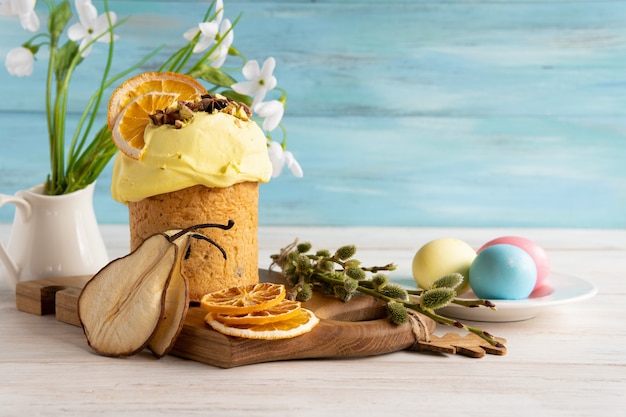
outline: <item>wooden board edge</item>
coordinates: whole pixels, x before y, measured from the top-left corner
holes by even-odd
[[[71,306],[73,296],[76,299],[82,288],[92,276],[71,276],[73,277],[54,278],[19,282],[16,286],[15,295],[16,308],[19,311],[37,315],[46,315],[55,314],[60,321],[72,324],[77,325],[78,319],[77,314],[71,312],[72,308],[76,310],[75,306]]]

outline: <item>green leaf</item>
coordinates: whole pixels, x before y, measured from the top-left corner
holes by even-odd
[[[78,54],[79,50],[78,44],[73,41],[67,41],[58,51],[54,65],[55,76],[57,80],[63,80],[68,70],[71,66],[72,62]],[[76,65],[78,65],[83,58],[79,56],[79,60]]]
[[[190,76],[204,80],[216,86],[221,87],[229,87],[237,81],[234,78],[219,69],[215,68],[205,64],[195,69],[189,73]]]
[[[48,26],[51,37],[51,41],[52,45],[56,45],[59,38],[61,34],[64,30],[66,26],[72,15],[69,2],[66,0],[61,3],[51,11],[48,22]]]

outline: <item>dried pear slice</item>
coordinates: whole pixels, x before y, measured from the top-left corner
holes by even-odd
[[[158,359],[164,356],[172,349],[177,338],[183,328],[189,305],[189,298],[187,281],[181,272],[181,264],[183,255],[185,254],[190,242],[190,236],[186,235],[174,242],[179,248],[172,274],[165,296],[164,310],[164,314],[160,323],[155,333],[149,343],[148,347]],[[172,232],[167,232],[168,236]]]
[[[148,238],[134,251],[128,255],[111,262],[101,270],[87,283],[78,299],[78,315],[89,344],[97,353],[108,356],[130,356],[144,349],[152,338],[162,318],[166,293],[178,256],[178,247],[170,242],[169,237],[163,234],[157,234]]]

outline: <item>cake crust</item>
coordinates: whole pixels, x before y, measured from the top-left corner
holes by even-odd
[[[214,291],[235,286],[258,283],[258,182],[242,182],[229,187],[208,187],[197,185],[182,190],[149,197],[139,201],[129,203],[131,249],[138,247],[144,239],[154,234],[174,229],[180,229],[203,223],[227,224],[229,220],[233,220],[235,226],[228,230],[217,228],[207,228],[197,231],[219,244],[226,251],[227,259],[223,258],[222,254],[215,246],[203,240],[193,239],[188,257],[182,262],[182,272],[188,281],[190,301],[198,303],[204,294]]]

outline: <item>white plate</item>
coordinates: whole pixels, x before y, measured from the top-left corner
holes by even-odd
[[[496,305],[496,311],[485,307],[470,308],[453,304],[437,311],[442,315],[459,319],[488,322],[506,322],[526,320],[535,317],[538,313],[547,308],[559,305],[583,300],[593,297],[597,292],[597,287],[592,283],[581,278],[557,274],[551,274],[547,279],[547,284],[534,292],[527,299],[519,300],[492,300]],[[400,282],[407,288],[416,288],[407,280]]]

